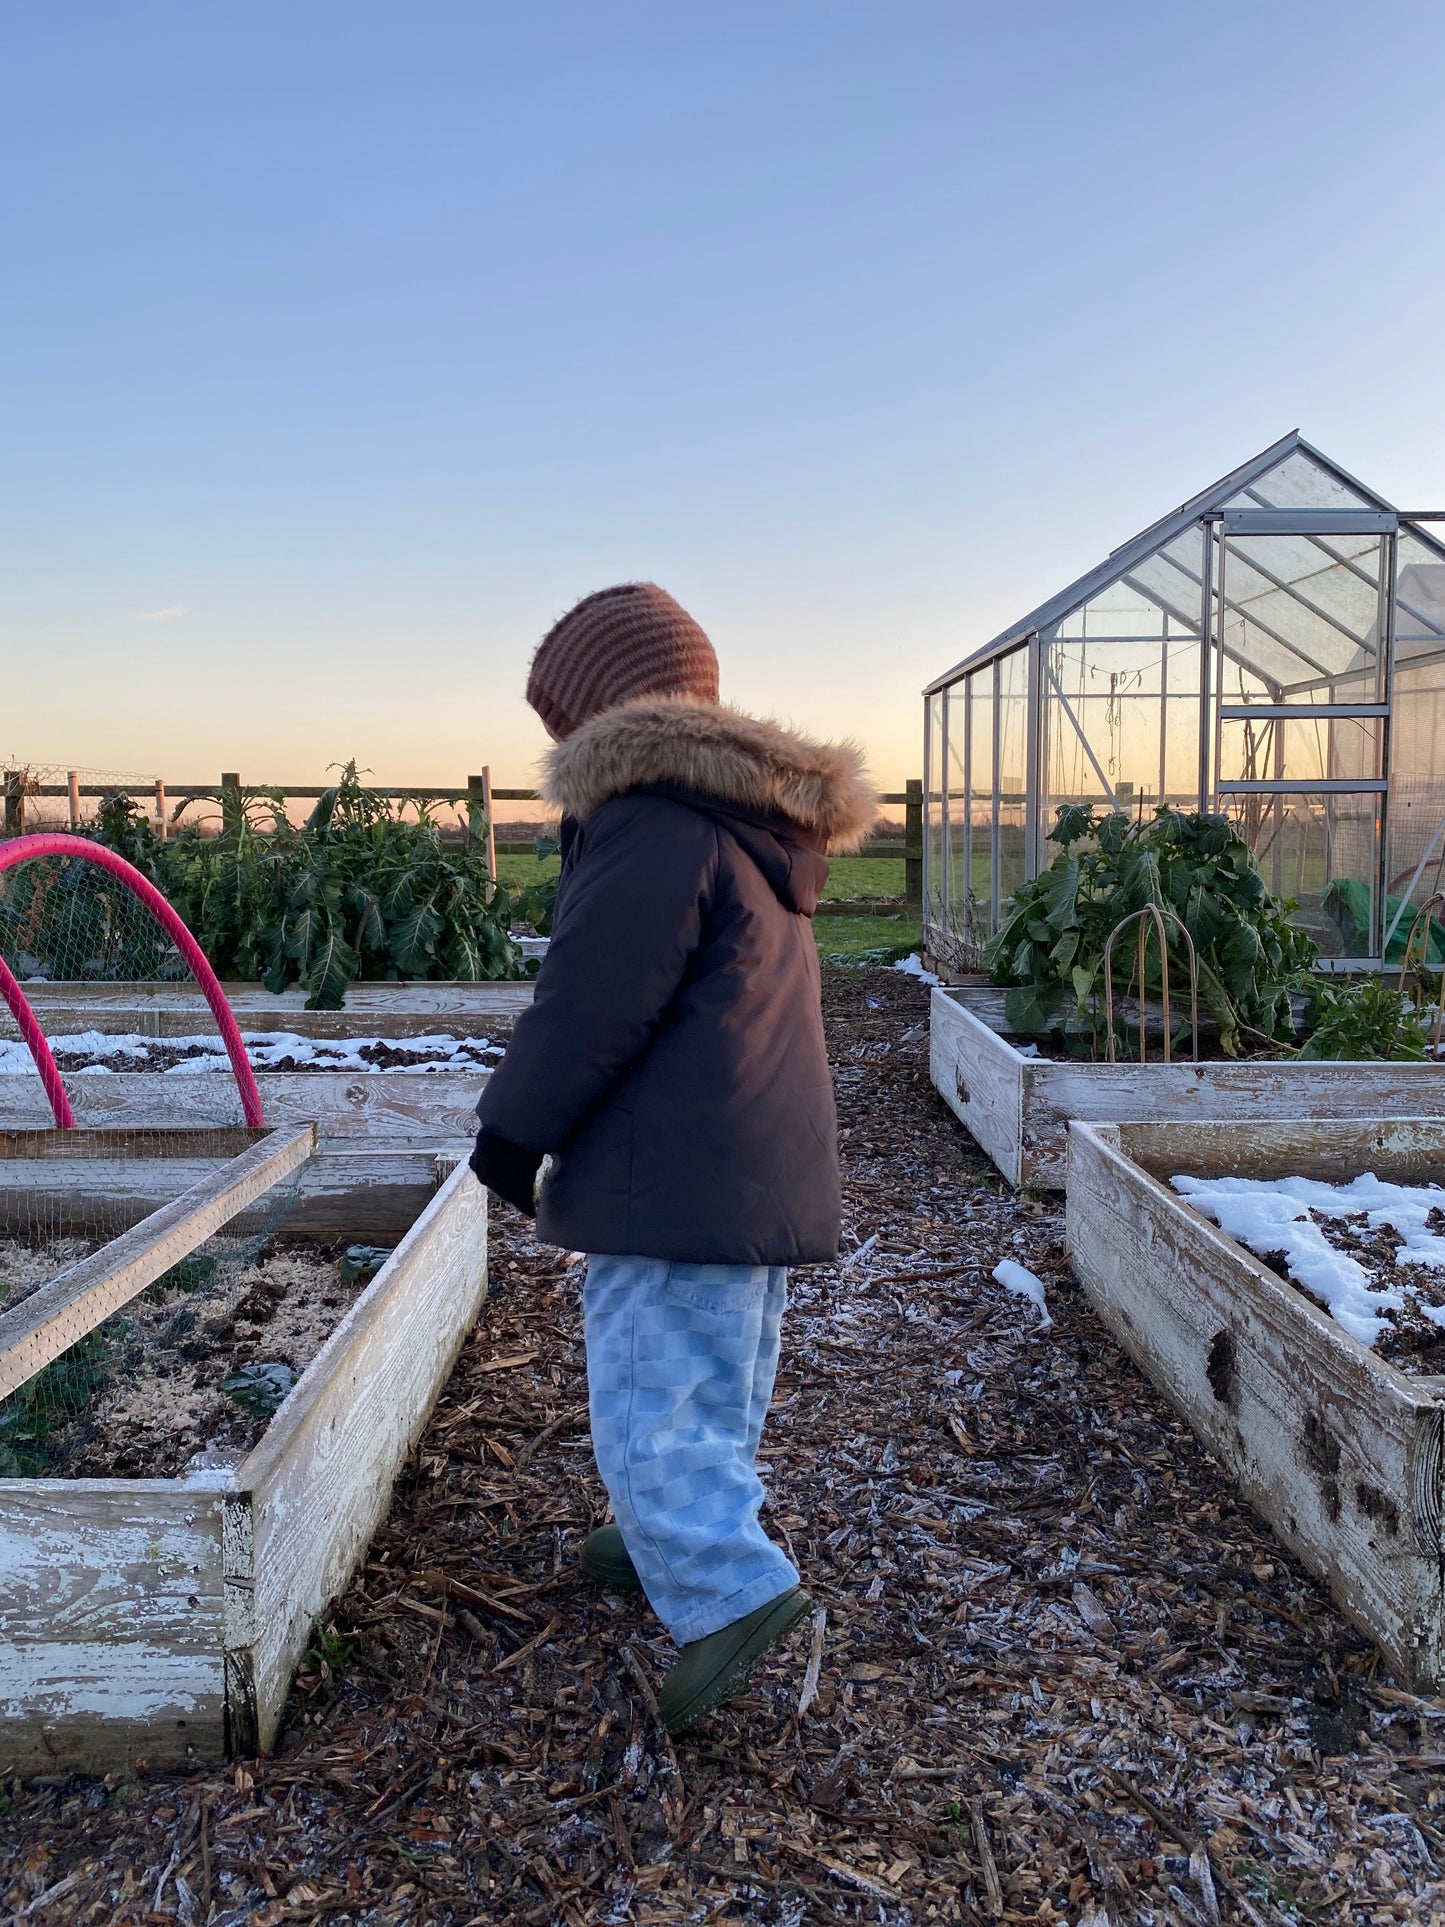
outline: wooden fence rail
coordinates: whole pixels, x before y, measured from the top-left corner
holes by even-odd
[[[73,771],[65,784],[39,784],[29,781],[24,770],[7,770],[0,774],[4,803],[3,835],[24,835],[27,800],[32,797],[68,800],[71,827],[80,824],[82,798],[102,799],[136,791],[124,785],[81,783]],[[905,807],[905,827],[901,845],[893,839],[873,838],[864,844],[859,854],[869,857],[903,857],[905,864],[905,906],[910,911],[922,911],[923,798],[921,780],[910,779],[903,791],[880,793],[879,804]],[[492,837],[492,807],[499,802],[539,802],[536,789],[491,787],[488,771],[468,777],[466,785],[368,786],[373,794],[390,801],[426,801],[479,804],[487,818],[489,841]],[[171,784],[160,778],[154,780],[154,818],[164,834],[172,803],[207,799],[219,802],[224,817],[229,806],[238,810],[244,785],[238,772],[223,772],[217,784]],[[274,791],[286,798],[317,800],[334,785],[251,784],[252,791]],[[534,842],[504,840],[492,842],[492,855],[534,855]]]

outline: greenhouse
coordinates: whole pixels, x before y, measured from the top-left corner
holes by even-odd
[[[1246,837],[1274,894],[1298,900],[1297,915],[1333,968],[1368,968],[1401,953],[1408,911],[1445,885],[1445,544],[1429,529],[1445,515],[1395,509],[1294,433],[1188,501],[931,684],[926,692],[924,918],[930,952],[948,967],[974,969],[1019,884],[1049,865],[1056,811],[1070,803],[1145,815],[1160,805],[1225,812]]]

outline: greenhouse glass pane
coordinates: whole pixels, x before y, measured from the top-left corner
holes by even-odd
[[[945,879],[946,807],[944,803],[945,772],[943,756],[942,733],[945,692],[939,692],[927,698],[926,737],[927,778],[925,788],[924,883],[923,923],[930,927],[942,922]]]
[[[971,712],[969,679],[951,690],[947,718],[948,740],[948,777],[947,796],[949,823],[946,855],[948,928],[957,935],[972,938],[976,935],[971,867],[971,831],[968,788],[969,782]]]
[[[1445,647],[1445,557],[1418,538],[1402,531],[1398,540],[1396,564],[1395,629],[1397,661],[1414,659]]]
[[[1150,637],[1098,639],[1094,632],[1104,626],[1097,599],[1070,619],[1088,635],[1049,635],[1044,642],[1043,809],[1049,829],[1064,804],[1114,803],[1133,812],[1148,813],[1163,800],[1176,807],[1197,808],[1199,791],[1199,646],[1197,635],[1176,630],[1172,620],[1155,608],[1156,633]]]
[[[969,707],[970,762],[967,801],[967,818],[969,829],[969,868],[973,894],[978,905],[983,929],[990,932],[994,925],[997,907],[993,886],[994,838],[994,667],[990,665],[968,678],[970,690]]]
[[[1255,507],[1343,509],[1378,506],[1334,475],[1301,450],[1296,450],[1230,501],[1230,507]]]
[[[1293,920],[1309,933],[1325,958],[1366,957],[1376,955],[1380,798],[1377,792],[1223,795],[1220,806],[1250,846],[1264,878],[1275,895],[1298,900]]]
[[[1224,719],[1220,724],[1219,786],[1240,780],[1309,781],[1375,779],[1381,775],[1381,724],[1378,718],[1332,718],[1327,717],[1293,718]]]
[[[1445,885],[1445,659],[1396,666],[1390,752],[1389,869],[1390,893],[1418,904]]]
[[[1028,651],[1021,648],[999,662],[998,792],[999,894],[1000,911],[1024,881],[1027,873],[1026,828],[1027,797],[1028,673]]]
[[[1326,702],[1344,700],[1333,685],[1348,682],[1353,701],[1378,699],[1360,692],[1364,685],[1378,689],[1377,637],[1383,544],[1380,536],[1233,535],[1225,542],[1223,645],[1227,659],[1264,684],[1270,701]]]

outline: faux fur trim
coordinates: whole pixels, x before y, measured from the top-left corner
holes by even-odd
[[[668,783],[758,811],[780,814],[802,826],[825,833],[830,851],[843,852],[858,847],[873,825],[876,795],[864,775],[862,751],[852,744],[821,744],[729,707],[677,697],[654,696],[623,704],[595,716],[549,752],[543,767],[542,795],[566,814],[580,820],[611,797],[640,786]]]

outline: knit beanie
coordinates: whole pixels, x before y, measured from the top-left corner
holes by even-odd
[[[651,582],[618,585],[586,596],[555,624],[540,644],[532,662],[525,696],[556,742],[564,740],[593,716],[640,696],[677,695],[712,703],[719,700],[719,675],[716,654],[705,632],[669,594]]]

